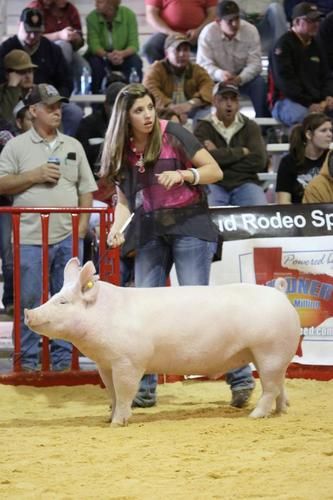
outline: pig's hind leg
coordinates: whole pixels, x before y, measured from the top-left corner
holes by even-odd
[[[283,383],[280,389],[280,393],[277,398],[276,401],[276,413],[278,414],[283,413],[287,413],[287,408],[289,405],[289,403],[284,384]]]
[[[255,409],[251,412],[250,417],[255,418],[260,418],[269,416],[272,410],[273,405],[276,402],[277,411],[285,411],[286,405],[286,395],[284,389],[284,383],[285,369],[283,369],[279,366],[277,367],[269,366],[269,360],[267,360],[262,368],[258,367],[258,371],[262,388],[262,394],[257,404]]]

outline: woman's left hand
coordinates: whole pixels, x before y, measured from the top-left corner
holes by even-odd
[[[181,185],[183,180],[183,179],[180,173],[176,171],[165,171],[160,174],[155,174],[157,178],[159,184],[163,185],[168,191],[171,188],[176,185]]]

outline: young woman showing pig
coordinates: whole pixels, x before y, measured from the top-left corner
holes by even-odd
[[[217,241],[218,233],[210,218],[204,190],[201,185],[217,182],[224,174],[209,152],[205,150],[193,135],[177,123],[157,119],[154,98],[142,84],[129,84],[120,91],[114,106],[106,135],[102,158],[101,175],[117,185],[118,200],[115,211],[115,220],[108,237],[108,245],[113,246],[123,245],[122,252],[126,254],[135,249],[135,287],[156,287],[165,286],[167,277],[174,263],[179,285],[208,285],[213,246],[211,243]],[[142,378],[139,391],[132,404],[144,407],[153,406],[156,402],[157,375],[146,375]],[[124,235],[123,227],[129,219],[132,213],[134,215]],[[191,310],[183,313],[190,314]]]

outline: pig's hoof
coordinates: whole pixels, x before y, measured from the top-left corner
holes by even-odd
[[[254,418],[254,419],[268,417],[270,414],[270,412],[266,412],[258,408],[256,408],[250,413],[249,417]]]
[[[123,420],[122,422],[111,422],[111,427],[116,428],[122,427],[126,427],[128,425],[128,421],[124,419]]]

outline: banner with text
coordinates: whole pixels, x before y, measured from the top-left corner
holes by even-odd
[[[222,260],[212,263],[211,284],[222,284],[238,282],[250,282],[273,287],[276,277],[284,277],[288,285],[287,293],[291,302],[299,313],[304,337],[302,347],[303,357],[295,356],[294,361],[302,364],[319,365],[333,365],[333,304],[332,300],[333,286],[333,204],[323,205],[271,205],[263,207],[231,207],[211,209],[213,221],[218,227],[223,237]]]

